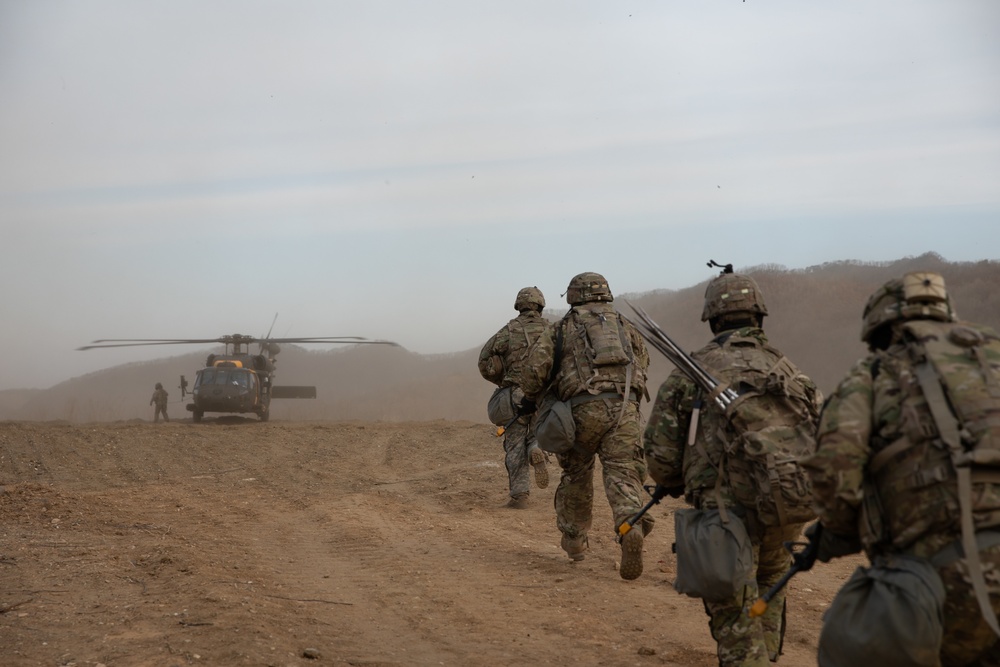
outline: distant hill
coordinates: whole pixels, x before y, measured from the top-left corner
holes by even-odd
[[[881,263],[835,262],[792,271],[776,265],[737,267],[737,271],[753,276],[763,290],[770,315],[764,322],[770,340],[829,393],[852,364],[866,352],[860,340],[861,314],[869,294],[886,281],[912,270],[933,270],[943,274],[959,316],[1000,329],[1000,261],[952,263],[931,252],[922,256]],[[403,421],[450,419],[486,422],[485,404],[493,388],[479,376],[476,364],[479,348],[442,355],[421,355],[399,348],[364,346],[318,351],[285,344],[278,358],[276,385],[316,385],[318,398],[274,400],[271,419],[299,420],[322,419],[336,420]],[[206,351],[149,362],[129,364],[78,377],[40,392],[0,392],[0,418],[35,421],[64,420],[75,422],[151,419],[153,410],[148,405],[155,381],[162,382],[169,392],[171,418],[190,418],[179,399],[178,378],[183,374],[190,380],[205,361]],[[701,283],[682,290],[616,295],[616,304],[627,315],[626,299],[641,306],[686,350],[698,349],[711,337],[707,324],[700,322],[704,291],[711,276]],[[651,397],[673,367],[654,351],[649,388]],[[483,333],[483,342],[514,314],[504,305],[498,308],[496,326]]]

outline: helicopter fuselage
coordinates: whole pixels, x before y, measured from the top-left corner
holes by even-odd
[[[252,366],[260,366],[260,358],[236,358],[227,356],[208,359],[212,365],[197,371],[191,394],[193,401],[185,407],[192,413],[193,421],[198,422],[206,412],[235,413],[254,413],[263,421],[268,421],[269,415],[270,393],[272,372],[265,369],[257,370]]]

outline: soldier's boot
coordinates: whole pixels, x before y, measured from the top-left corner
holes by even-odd
[[[535,446],[530,453],[530,462],[533,467],[535,484],[539,488],[543,489],[547,487],[549,482],[549,475],[547,470],[546,459],[544,452]]]
[[[561,547],[567,554],[572,561],[582,561],[585,557],[585,553],[589,545],[587,535],[578,536],[572,539],[563,533],[561,540]]]
[[[506,506],[506,507],[514,509],[528,509],[529,505],[529,497],[527,493],[520,494],[517,494],[511,497]]]
[[[642,558],[644,537],[643,539],[643,530],[630,530],[621,538],[621,547],[622,549],[620,567],[620,575],[623,579],[630,580],[636,579],[642,574],[643,568],[643,562]]]

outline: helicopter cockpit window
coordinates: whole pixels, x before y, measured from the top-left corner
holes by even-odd
[[[245,388],[247,387],[247,373],[233,373],[231,379],[231,383],[240,387]]]

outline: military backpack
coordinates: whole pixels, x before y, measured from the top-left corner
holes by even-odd
[[[731,335],[718,341],[726,362],[716,369],[723,386],[735,390],[737,397],[725,410],[726,423],[714,433],[722,442],[724,452],[720,466],[720,485],[724,476],[736,502],[754,512],[756,519],[766,526],[781,526],[813,520],[811,484],[799,461],[815,451],[815,431],[819,416],[815,388],[794,364],[775,349],[755,337]]]

